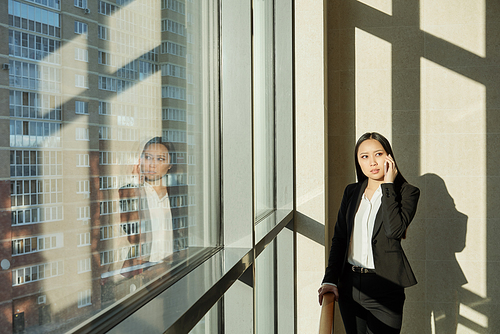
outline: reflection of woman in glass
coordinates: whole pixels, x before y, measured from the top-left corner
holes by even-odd
[[[401,246],[401,239],[405,237],[406,231],[416,212],[419,195],[419,189],[407,183],[399,171],[390,145],[387,139],[378,133],[367,133],[359,138],[355,148],[355,163],[358,183],[351,184],[346,187],[338,215],[331,247],[328,264],[322,285],[318,291],[320,304],[325,293],[333,293],[339,305],[347,334],[372,333],[379,334],[400,333],[405,296],[404,288],[416,284],[416,280]]]
[[[167,174],[171,167],[171,147],[169,143],[162,141],[162,137],[154,137],[145,144],[140,156],[138,164],[134,166],[133,174],[138,176],[138,184],[125,186],[119,190],[122,233],[128,236],[129,247],[126,254],[122,254],[124,261],[121,274],[127,277],[133,276],[148,268],[156,263],[160,262],[173,253],[173,242],[172,219],[168,190]]]
[[[172,147],[168,142],[164,142],[161,137],[154,137],[145,144],[140,155],[138,163],[133,167],[132,173],[137,181],[122,186],[118,191],[119,195],[120,216],[119,235],[114,235],[113,245],[108,247],[109,251],[103,253],[101,263],[109,263],[108,270],[101,275],[101,284],[105,285],[108,280],[118,284],[123,278],[129,278],[130,291],[154,278],[163,269],[159,268],[159,272],[148,272],[146,276],[145,270],[153,269],[154,265],[163,262],[168,264],[172,261],[166,259],[171,257],[173,253],[173,239],[172,216],[168,191],[168,185],[167,174],[172,167],[171,160]],[[129,288],[111,291],[112,287],[108,286],[103,298],[107,300],[111,298],[117,299],[123,297],[118,291],[129,291]]]
[[[151,232],[150,240],[141,240],[141,242],[147,241],[141,245],[143,253],[143,257],[149,253],[149,262],[156,262],[160,261],[173,252],[172,217],[168,193],[167,182],[167,174],[171,167],[170,155],[171,151],[169,143],[163,142],[161,137],[155,137],[146,143],[140,158],[139,170],[140,180],[139,187],[141,191],[140,212],[141,224],[144,232]]]

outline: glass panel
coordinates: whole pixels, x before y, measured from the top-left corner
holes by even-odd
[[[275,327],[276,289],[276,250],[275,252],[276,239],[274,239],[255,260],[255,309],[256,333],[276,333]]]
[[[90,21],[86,13],[87,1],[74,2],[79,7],[60,8],[60,1],[49,0],[5,1],[2,9],[9,12],[9,46],[3,55],[9,62],[9,87],[0,89],[10,96],[7,114],[10,118],[9,145],[1,147],[5,153],[0,169],[4,174],[4,189],[12,189],[1,200],[10,204],[12,212],[4,222],[15,236],[3,251],[16,256],[17,261],[11,261],[12,287],[0,298],[0,302],[13,301],[8,318],[23,317],[23,328],[18,331],[64,333],[115,303],[158,281],[167,282],[179,272],[190,270],[192,261],[219,246],[219,195],[220,174],[218,163],[218,5],[216,1],[160,0],[135,0],[99,1],[89,8],[95,21]],[[60,25],[60,14],[71,20],[64,26]],[[63,36],[72,36],[72,40],[62,41]]]
[[[274,23],[273,19],[274,1],[254,0],[253,23],[254,34],[253,43],[253,80],[254,112],[254,173],[255,215],[257,220],[275,208],[274,192],[275,168],[274,156],[275,152],[274,131],[274,101],[275,97],[274,86]]]
[[[221,333],[221,325],[219,322],[220,317],[219,316],[221,307],[222,306],[220,301],[213,306],[199,322],[188,334],[206,334]]]

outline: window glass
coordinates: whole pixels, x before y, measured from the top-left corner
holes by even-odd
[[[2,268],[11,274],[7,283],[12,286],[0,298],[0,303],[11,302],[8,312],[13,322],[13,331],[64,333],[97,314],[104,317],[110,306],[159,281],[171,284],[170,279],[190,270],[190,264],[219,245],[219,226],[218,111],[218,28],[204,29],[203,25],[217,21],[218,13],[207,11],[205,2],[177,0],[143,0],[97,1],[92,16],[76,7],[87,8],[87,0],[75,0],[73,6],[61,9],[58,0],[10,0],[3,5],[8,7],[8,42],[8,88],[0,88],[8,100],[9,138],[4,138],[2,175],[4,211],[2,226],[8,226],[11,242],[4,245]],[[60,14],[72,21],[60,27]]]
[[[275,183],[274,136],[274,101],[275,97],[274,88],[274,40],[273,1],[259,0],[253,0],[253,25],[254,32],[253,45],[253,61],[254,65],[253,72],[254,122],[254,184],[255,218],[258,220],[274,209],[275,205],[274,187]]]

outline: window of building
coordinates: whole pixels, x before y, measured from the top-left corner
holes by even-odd
[[[84,232],[86,233],[81,233],[77,234],[77,246],[87,246],[91,244],[90,233],[91,232]]]
[[[88,88],[88,84],[87,77],[84,75],[75,74],[75,87],[84,88]]]
[[[60,136],[61,123],[26,121],[18,121],[10,120],[10,147],[39,147],[41,146],[57,148],[61,146]]]
[[[185,25],[169,19],[165,19],[163,20],[162,21],[162,31],[166,31],[174,33],[185,37],[186,33]]]
[[[167,98],[185,101],[186,99],[186,88],[178,87],[168,85],[170,86],[163,86],[162,89],[162,98]]]
[[[84,38],[87,38],[88,32],[88,25],[85,23],[79,21],[75,21],[74,24],[74,33],[83,35]]]
[[[172,64],[164,64],[161,66],[161,70],[162,76],[168,76],[175,77],[183,79],[186,79],[186,67],[180,65]]]
[[[98,63],[103,65],[114,66],[112,62],[112,54],[108,52],[102,51],[98,51]]]
[[[9,14],[5,19],[9,41],[3,56],[9,58],[8,81],[2,88],[9,97],[9,122],[8,145],[3,147],[11,159],[6,165],[11,191],[7,211],[11,217],[12,237],[8,248],[19,261],[12,262],[13,286],[38,281],[33,287],[44,291],[48,305],[69,305],[62,314],[52,308],[44,308],[42,317],[28,301],[25,313],[27,331],[66,331],[70,328],[50,328],[43,322],[51,316],[63,317],[50,325],[76,324],[98,313],[105,316],[108,307],[161,276],[168,277],[169,284],[191,271],[202,259],[218,250],[220,237],[219,100],[218,6],[211,0],[204,4],[188,3],[190,24],[186,23],[186,2],[178,0],[135,0],[97,1],[97,14],[88,0],[73,0],[74,6],[62,7],[59,0],[6,0]],[[157,161],[163,166],[168,161],[169,167],[162,175],[154,176],[144,166],[150,150],[144,145],[151,140],[163,141],[168,151]],[[113,284],[128,273],[135,285],[123,286]],[[151,191],[161,188],[161,203],[155,203]],[[14,289],[8,300],[18,300],[22,289]],[[187,124],[187,114],[197,116],[198,123]],[[67,304],[68,291],[74,293],[76,302]],[[198,165],[188,165],[189,156],[196,156]],[[62,25],[62,16],[70,19],[69,25]],[[30,300],[36,304],[39,294],[34,294]],[[185,62],[188,52],[192,54],[189,63]],[[194,105],[195,100],[210,103]],[[36,233],[21,235],[21,230]],[[71,267],[63,273],[63,264]]]
[[[134,188],[138,186],[138,175],[123,175],[119,176],[99,176],[99,189],[104,190],[124,188]]]
[[[77,127],[75,130],[75,139],[81,141],[87,141],[90,139],[89,134],[89,129],[87,128],[81,128]]]
[[[8,3],[9,21],[9,25],[13,27],[38,33],[54,37],[60,37],[60,14],[37,6],[30,5],[13,0],[9,0]]]
[[[62,114],[61,97],[56,95],[14,90],[10,90],[10,97],[9,102],[10,112],[10,116],[21,118],[26,118],[50,120],[62,120]]]
[[[88,102],[84,101],[75,101],[75,113],[78,114],[89,114],[88,107]]]
[[[109,28],[99,25],[98,28],[98,38],[104,40],[109,40],[111,39],[110,32]]]
[[[28,59],[30,60],[41,61],[54,64],[60,64],[61,60],[60,47],[60,41],[46,37],[39,36],[32,34],[13,30],[9,30],[9,55],[16,57]]]
[[[90,193],[90,184],[89,180],[79,180],[81,181],[77,181],[77,194],[83,194],[84,196],[84,198],[88,198]]]
[[[98,88],[102,90],[115,91],[116,91],[117,79],[111,78],[112,77],[99,76],[98,81]]]
[[[139,252],[139,245],[133,245],[119,249],[109,250],[104,251],[100,253],[100,258],[101,266],[107,265],[113,263],[120,261],[133,259],[138,257],[140,253]]]
[[[88,8],[87,5],[87,0],[74,0],[74,6],[80,8],[84,9]]]
[[[100,204],[100,215],[107,215],[111,214],[118,213],[118,202],[113,200],[109,200],[107,201],[101,201]]]
[[[138,210],[139,200],[138,198],[132,198],[127,199],[123,199],[119,201],[120,211],[122,213],[124,213],[136,211]]]
[[[108,226],[104,226],[100,227],[100,240],[105,240],[114,238],[116,236],[115,227],[114,225],[110,225]]]
[[[21,207],[42,205],[57,204],[63,202],[62,192],[63,188],[63,180],[59,179],[51,179],[46,178],[42,179],[31,179],[15,180],[11,181],[11,207]]]
[[[10,87],[34,90],[41,92],[49,92],[60,93],[61,89],[61,69],[40,64],[37,64],[14,60],[10,59],[9,62],[9,83]]]
[[[60,10],[61,0],[26,0],[26,1],[38,4],[39,5],[48,7],[53,9]]]
[[[186,131],[182,130],[164,130],[163,133],[163,139],[166,141],[173,142],[186,143]]]
[[[63,207],[59,205],[53,206],[47,206],[39,207],[24,209],[12,209],[11,214],[11,224],[14,225],[40,223],[56,221],[61,221],[63,218]]]
[[[182,109],[170,108],[164,108],[162,112],[162,118],[163,120],[182,121],[186,122],[186,110]]]
[[[117,12],[118,7],[112,4],[102,1],[98,1],[98,13],[109,16],[113,15],[116,10]]]
[[[126,223],[120,224],[120,236],[124,236],[135,235],[139,233],[139,222],[128,222]]]
[[[12,239],[12,255],[18,255],[27,254],[40,251],[53,249],[62,247],[63,242],[63,238],[62,234],[56,234],[58,235],[38,236]]]
[[[58,262],[53,262],[26,267],[18,269],[12,271],[12,285],[15,286],[19,285],[52,278],[58,276],[63,275],[63,261],[56,261]]]
[[[90,219],[90,208],[89,206],[85,206],[83,207],[77,207],[77,217],[76,215],[77,220],[82,220],[86,221],[86,220]]]
[[[54,176],[62,176],[62,152],[50,150],[43,151],[33,150],[10,150],[10,165],[11,177],[21,177]]]
[[[84,307],[87,306],[92,305],[91,298],[91,289],[86,289],[88,290],[80,291],[78,293],[78,308]]]
[[[168,54],[186,58],[187,50],[186,46],[175,43],[174,42],[166,41],[161,44],[161,53],[164,54]]]
[[[162,0],[161,5],[162,3],[162,9],[167,9],[181,14],[185,14],[185,5],[184,3],[177,0]]]
[[[75,47],[75,60],[84,61],[84,62],[88,62],[88,50]]]
[[[84,259],[78,260],[77,271],[78,274],[91,271],[91,258],[88,258]]]
[[[76,166],[79,167],[90,167],[89,160],[89,154],[77,154],[76,157],[76,162],[77,160]]]

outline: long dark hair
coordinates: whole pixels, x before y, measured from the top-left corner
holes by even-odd
[[[381,144],[385,151],[388,155],[390,154],[393,159],[398,172],[396,177],[394,181],[395,184],[400,185],[406,181],[398,167],[393,151],[389,142],[384,136],[376,132],[367,132],[360,137],[357,142],[355,148],[355,165],[358,182],[362,182],[366,180],[367,176],[363,172],[359,164],[358,159],[358,153],[359,147],[364,140],[372,139],[376,140]]]
[[[164,146],[168,151],[171,159],[171,155],[173,151],[172,143],[164,141],[163,142],[162,137],[157,136],[159,137],[154,137],[147,142],[145,144],[141,154],[141,157],[145,155],[144,154],[148,147],[154,144],[159,144]]]

